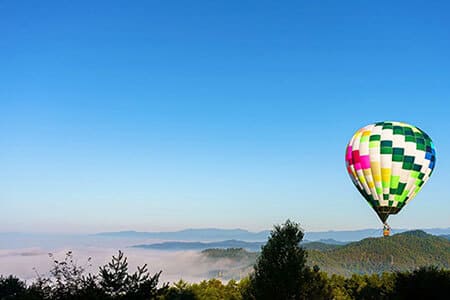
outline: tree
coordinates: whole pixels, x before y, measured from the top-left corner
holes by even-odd
[[[0,276],[0,299],[17,299],[21,297],[25,294],[26,290],[26,287],[25,282],[22,281],[18,278],[14,276],[11,275],[7,277]]]
[[[168,289],[167,293],[166,294],[163,299],[166,300],[196,300],[197,298],[195,295],[194,291],[192,291],[192,286],[185,281],[180,279],[178,282],[174,283],[174,285]]]
[[[104,266],[100,267],[99,284],[104,292],[112,299],[133,299],[137,300],[142,299],[155,299],[165,293],[168,288],[168,284],[164,284],[161,288],[157,287],[162,271],[158,272],[151,277],[145,264],[141,267],[137,267],[137,271],[132,274],[128,274],[128,262],[126,257],[124,257],[123,252],[119,251],[118,256],[113,256],[111,262]]]
[[[306,277],[303,295],[302,297],[306,297],[306,299],[312,300],[333,299],[333,290],[330,284],[330,281],[326,273],[320,271],[320,269],[316,264],[312,269],[308,267],[306,270]]]
[[[397,273],[397,277],[395,283],[395,289],[392,296],[393,299],[448,299],[450,292],[450,270],[439,269],[435,267],[423,267],[412,272]]]
[[[251,293],[255,299],[288,300],[307,299],[307,287],[310,276],[310,271],[306,264],[306,252],[299,244],[303,238],[303,232],[298,223],[287,220],[284,224],[274,226],[267,243],[262,248],[261,254],[254,268],[254,273],[251,279]]]
[[[51,295],[52,299],[81,299],[83,292],[85,289],[86,284],[92,280],[91,276],[86,277],[84,274],[85,272],[85,267],[78,265],[74,259],[72,251],[68,251],[63,260],[58,260],[54,258],[53,254],[49,254],[50,258],[54,259],[53,262],[53,266],[50,272],[54,280],[46,280],[41,278],[43,285],[51,285]],[[87,259],[87,265],[90,266],[91,257]]]

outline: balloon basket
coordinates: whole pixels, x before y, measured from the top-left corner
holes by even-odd
[[[386,224],[388,223],[384,223],[383,234],[384,237],[386,237],[390,236],[390,229],[389,225]]]

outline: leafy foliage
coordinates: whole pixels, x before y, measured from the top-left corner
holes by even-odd
[[[176,283],[171,287],[169,289],[167,293],[163,299],[168,300],[215,300],[221,300],[225,299],[230,300],[240,300],[245,299],[243,296],[248,287],[248,279],[245,279],[238,282],[234,280],[230,280],[225,284],[221,281],[217,279],[211,279],[209,280],[204,280],[199,283],[189,284],[181,280]]]
[[[254,268],[254,274],[251,275],[251,289],[250,294],[256,299],[308,299],[325,298],[327,290],[322,287],[326,284],[319,272],[318,268],[311,270],[306,264],[306,251],[299,245],[303,237],[303,232],[298,223],[287,220],[284,224],[275,226],[270,236],[266,245],[262,247],[261,253]]]
[[[111,262],[100,268],[99,285],[105,293],[108,296],[112,299],[117,299],[130,298],[138,300],[139,299],[154,299],[161,294],[161,290],[157,288],[158,281],[162,271],[157,273],[152,276],[148,273],[147,265],[145,263],[142,267],[137,267],[137,271],[132,274],[128,274],[128,264],[127,259],[120,250],[117,257],[113,256]]]
[[[25,296],[26,291],[26,286],[24,282],[17,278],[11,275],[7,277],[0,276],[0,299],[18,299]]]
[[[398,273],[396,277],[396,283],[395,288],[392,293],[394,298],[399,299],[448,299],[450,292],[450,271],[439,269],[435,267],[424,267],[412,272],[402,273]]]

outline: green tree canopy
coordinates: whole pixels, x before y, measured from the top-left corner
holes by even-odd
[[[326,283],[323,282],[322,277],[318,275],[319,269],[312,270],[306,266],[306,252],[300,245],[304,235],[302,230],[299,224],[288,220],[284,224],[274,226],[267,243],[262,248],[261,254],[254,268],[254,273],[251,279],[251,292],[252,297],[258,300],[263,299],[279,300],[313,299],[321,296],[316,294],[328,289],[323,288]],[[316,285],[321,288],[315,288]]]

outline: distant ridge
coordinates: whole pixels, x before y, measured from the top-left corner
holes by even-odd
[[[227,241],[213,242],[167,242],[151,244],[136,245],[132,248],[139,248],[157,250],[171,251],[190,250],[204,250],[214,248],[220,249],[235,248],[241,248],[250,251],[260,251],[261,247],[265,242],[248,242],[237,240],[225,240]]]
[[[450,234],[446,234],[448,235],[440,235],[440,236],[449,240],[450,240]]]
[[[132,246],[132,248],[137,248],[166,251],[180,251],[195,250],[199,251],[209,249],[218,249],[239,248],[251,251],[260,251],[265,242],[249,242],[238,240],[224,240],[226,241],[210,242],[191,242],[171,241],[149,244],[141,244]],[[302,241],[302,245],[307,249],[327,250],[336,248],[341,246],[346,243],[331,240],[326,240],[325,242],[319,241]]]
[[[178,231],[166,232],[145,232],[131,231],[109,232],[104,232],[96,234],[96,236],[123,238],[136,238],[153,239],[177,241],[199,241],[203,242],[210,241],[236,240],[249,241],[266,241],[271,231],[267,230],[256,232],[252,232],[242,229],[228,229],[204,228],[202,229],[187,229]],[[361,229],[363,230],[344,231],[305,232],[304,240],[313,241],[320,241],[327,244],[327,240],[335,240],[330,244],[336,244],[336,242],[345,242],[356,241],[370,237],[380,237],[382,234],[381,229]],[[450,235],[450,228],[432,228],[428,229],[423,229],[424,232],[435,235]],[[410,229],[392,229],[392,233],[402,233]]]
[[[131,231],[109,232],[98,233],[97,236],[120,237],[128,237],[154,239],[168,240],[187,241],[212,241],[231,240],[262,241],[266,240],[270,232],[271,231],[252,232],[241,229],[228,229],[206,228],[201,229],[187,229],[178,231],[166,232],[143,232]]]

